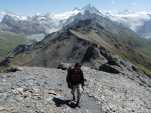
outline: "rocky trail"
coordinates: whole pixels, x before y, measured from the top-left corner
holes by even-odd
[[[83,67],[85,77],[87,80],[84,92],[83,90],[80,107],[75,107],[67,101],[72,97],[66,83],[66,71],[62,70],[49,68],[33,67],[23,67],[22,71],[11,73],[0,74],[0,113],[151,113],[151,87],[144,86],[135,81],[131,79],[127,76],[122,74],[112,74],[94,70],[86,67]]]

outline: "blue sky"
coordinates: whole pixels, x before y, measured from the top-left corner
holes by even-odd
[[[57,13],[66,11],[71,10],[76,7],[78,7],[80,8],[90,3],[91,4],[97,8],[101,10],[119,10],[119,11],[127,9],[138,11],[147,10],[147,11],[151,11],[151,0],[0,0],[0,11],[8,11],[16,13],[22,15],[32,15],[36,13],[45,13],[50,12]]]

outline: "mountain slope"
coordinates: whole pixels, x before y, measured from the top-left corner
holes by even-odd
[[[60,30],[58,32],[52,33],[47,36],[41,41],[33,45],[32,51],[28,52],[24,52],[19,54],[12,59],[12,64],[23,65],[37,66],[50,67],[56,67],[62,63],[67,63],[80,62],[96,69],[105,69],[101,65],[105,66],[112,65],[108,67],[113,71],[113,67],[117,68],[124,64],[126,65],[122,59],[127,60],[131,62],[146,73],[149,77],[151,73],[150,71],[151,67],[151,57],[146,54],[144,50],[147,43],[145,39],[140,38],[136,33],[120,24],[111,20],[100,13],[96,8],[88,6],[80,13],[74,16],[70,17],[64,27]],[[118,73],[117,69],[115,72]]]
[[[144,22],[144,24],[140,27],[138,27],[136,32],[143,37],[147,38],[151,38],[151,29],[150,31],[151,27],[151,17],[150,15],[150,20]]]
[[[53,33],[49,35],[44,39],[40,42],[35,45],[33,51],[31,51],[31,54],[21,55],[16,57],[13,61],[14,62],[23,65],[25,64],[30,65],[54,67],[55,66],[56,67],[59,63],[64,62],[81,62],[86,53],[88,48],[93,44],[97,44],[98,46],[99,51],[103,51],[104,48],[106,53],[106,54],[110,54],[108,55],[104,55],[103,52],[101,56],[103,60],[92,61],[90,64],[93,64],[93,66],[98,68],[100,65],[111,59],[113,59],[114,55],[118,55],[134,63],[135,64],[139,64],[144,66],[150,69],[151,67],[151,62],[150,58],[143,54],[143,52],[138,50],[144,46],[143,42],[145,43],[143,39],[139,38],[134,32],[123,26],[115,22],[114,22],[103,16],[95,10],[98,13],[90,12],[88,11],[90,10],[85,10],[85,12],[81,14],[81,13],[78,14],[73,17],[69,18],[69,23],[61,30],[55,33]],[[21,56],[25,56],[27,55],[29,59],[25,60],[26,62],[22,61],[23,57]],[[91,63],[94,62],[96,63]]]
[[[4,57],[5,56],[13,49],[17,46],[17,45],[26,43],[27,40],[25,36],[21,34],[17,34],[9,32],[0,32],[0,57]]]

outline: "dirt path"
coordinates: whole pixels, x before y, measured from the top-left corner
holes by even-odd
[[[13,73],[0,74],[0,113],[151,113],[151,95],[149,87],[145,87],[130,79],[126,76],[118,74],[111,74],[102,72],[98,72],[87,68],[83,68],[85,77],[87,80],[85,89],[81,99],[80,108],[78,107],[74,108],[69,101],[72,97],[70,91],[67,86],[66,81],[66,71],[55,69],[44,68],[34,67],[23,67],[24,70]]]

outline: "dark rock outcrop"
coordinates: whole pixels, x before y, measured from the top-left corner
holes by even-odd
[[[13,48],[12,54],[14,55],[18,55],[16,54],[22,53],[27,51],[31,51],[33,46],[31,43],[31,45],[21,44],[22,45],[18,45],[14,50]]]
[[[0,61],[0,66],[8,66],[10,62],[9,56],[8,58],[7,56],[4,60]]]
[[[101,71],[102,71],[115,74],[119,74],[121,72],[110,65],[108,64],[104,64],[100,66],[99,69]]]

